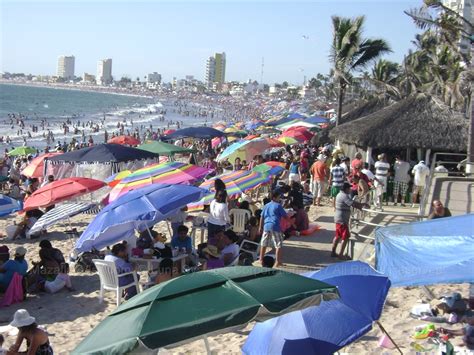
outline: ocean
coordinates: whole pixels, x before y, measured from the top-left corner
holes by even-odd
[[[176,112],[172,102],[163,101],[163,103],[154,98],[55,88],[40,87],[6,84],[0,84],[0,147],[6,148],[26,144],[40,149],[59,141],[70,141],[73,137],[80,141],[86,139],[91,135],[95,142],[104,142],[104,129],[110,134],[117,130],[117,124],[125,124],[125,130],[131,132],[138,127],[142,131],[152,125],[154,129],[168,126],[168,121],[183,121],[184,126],[200,124],[205,120],[189,117],[183,117]],[[24,116],[22,122],[11,118],[11,114]],[[160,114],[166,111],[166,119]],[[68,125],[68,133],[63,129]],[[5,143],[8,135],[10,142]]]

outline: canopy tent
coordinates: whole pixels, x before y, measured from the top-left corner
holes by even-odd
[[[170,134],[165,137],[166,140],[179,139],[189,137],[203,139],[210,139],[216,137],[220,137],[226,134],[214,128],[201,126],[202,127],[190,127],[178,130]]]
[[[46,175],[54,175],[56,179],[73,176],[95,178],[100,180],[104,180],[111,175],[120,171],[127,170],[135,170],[153,161],[157,161],[158,155],[154,153],[139,149],[116,144],[101,144],[61,154],[45,160],[46,168]]]
[[[389,277],[393,286],[416,286],[443,283],[455,283],[474,282],[474,214],[465,215],[410,223],[378,228],[375,233],[376,237],[375,245],[376,251],[376,269]]]
[[[186,154],[193,153],[195,150],[185,148],[171,144],[159,141],[150,141],[137,147],[139,149],[143,150],[160,155],[171,156],[175,154]]]

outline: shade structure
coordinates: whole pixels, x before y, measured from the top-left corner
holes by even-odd
[[[35,191],[30,197],[25,200],[24,209],[26,211],[33,209],[47,207],[54,204],[95,191],[105,186],[105,182],[93,179],[73,177],[74,178],[68,178],[57,180],[42,187]]]
[[[294,118],[285,117],[283,118],[277,119],[275,120],[267,121],[267,126],[271,126],[273,127],[289,122],[294,120]]]
[[[474,213],[470,214],[396,225],[376,229],[375,235],[376,261],[376,269],[390,277],[393,286],[418,286],[434,284],[474,282]]]
[[[168,135],[173,133],[177,131],[174,129],[168,129],[164,131],[163,134]]]
[[[44,176],[44,160],[60,154],[62,153],[47,153],[39,156],[33,159],[28,165],[25,169],[23,169],[21,173],[25,176],[31,178],[39,178]]]
[[[237,157],[248,162],[252,160],[256,155],[260,155],[266,150],[272,148],[276,146],[283,146],[284,144],[274,139],[268,138],[258,138],[250,140],[243,140],[235,143],[226,148],[217,158],[218,161],[228,160],[233,163]]]
[[[300,144],[300,141],[292,137],[282,136],[281,136],[276,139],[278,140],[286,145]]]
[[[68,162],[99,163],[115,163],[132,161],[136,160],[151,159],[157,158],[157,154],[139,149],[116,144],[100,144],[69,152],[53,157],[47,160],[54,162]]]
[[[177,162],[166,162],[164,163],[156,164],[137,170],[120,181],[111,191],[109,197],[109,202],[113,201],[124,194],[132,190],[149,185],[158,183],[165,184],[188,184],[195,181],[200,180],[209,174],[210,170],[196,165]]]
[[[311,128],[316,127],[319,125],[311,123],[305,120],[297,119],[292,121],[291,121],[277,126],[278,129],[282,129],[283,130],[293,127],[302,127]]]
[[[122,136],[117,136],[108,140],[107,143],[114,144],[126,145],[135,146],[140,144],[140,140],[137,139],[131,136],[125,135],[120,135]]]
[[[29,231],[29,234],[32,235],[38,233],[42,230],[50,226],[69,218],[91,209],[98,205],[91,203],[79,202],[81,203],[65,203],[57,206],[44,214],[40,217]]]
[[[314,135],[315,134],[313,134],[307,130],[297,129],[291,129],[283,132],[281,136],[291,137],[296,139],[301,142],[309,141]]]
[[[165,137],[167,139],[177,139],[189,137],[203,139],[210,139],[216,137],[220,137],[225,135],[224,133],[216,129],[209,127],[205,127],[190,127],[178,130],[170,134]]]
[[[126,177],[132,173],[132,171],[128,170],[124,170],[117,173],[113,174],[103,181],[108,184],[107,185],[111,187],[115,187],[122,179]]]
[[[256,325],[250,334],[242,350],[246,354],[332,354],[363,336],[372,328],[372,324],[380,318],[386,297],[390,287],[390,280],[385,276],[377,272],[368,265],[359,261],[334,264],[318,272],[311,272],[303,275],[338,287],[340,299],[322,303],[319,307],[312,307],[285,315]]]
[[[188,210],[194,210],[199,209],[208,204],[213,200],[215,192],[214,187],[214,183],[217,178],[221,179],[226,185],[227,194],[229,198],[236,198],[247,191],[257,187],[263,184],[267,184],[271,181],[271,177],[267,174],[252,171],[242,170],[238,170],[230,173],[222,174],[206,181],[200,185],[200,187],[209,191],[202,199],[194,203],[188,205]]]
[[[211,144],[212,148],[218,147],[219,146],[227,141],[226,137],[216,137],[211,140]]]
[[[261,173],[271,175],[269,176],[274,176],[279,174],[285,170],[285,164],[283,163],[275,162],[271,162],[277,164],[271,164],[263,163],[256,166],[252,169],[253,171]]]
[[[0,217],[2,217],[18,211],[22,210],[22,202],[14,199],[8,196],[1,194],[0,195]]]
[[[101,249],[128,238],[134,235],[135,230],[142,231],[171,216],[179,209],[194,201],[198,200],[204,195],[205,190],[193,186],[183,185],[155,184],[134,190],[122,196],[105,207],[88,226],[76,243],[76,249],[81,252],[93,249]]]
[[[228,134],[228,135],[240,137],[244,137],[248,135],[248,132],[244,130],[239,129],[235,127],[229,127],[225,129],[224,132]]]
[[[250,140],[261,137],[257,134],[252,134],[251,135],[247,135],[247,136],[243,138],[246,140]]]
[[[191,153],[195,150],[185,148],[171,144],[159,141],[151,141],[137,147],[137,148],[150,152],[161,155],[171,156],[175,154],[180,154]]]
[[[252,121],[245,124],[245,128],[248,130],[254,130],[258,128],[259,127],[263,126],[265,124],[262,121],[258,120],[254,121]]]
[[[21,146],[23,147],[17,147],[12,150],[9,152],[8,153],[9,156],[23,156],[36,153],[36,149],[31,147],[25,146]]]
[[[124,354],[133,351],[149,351],[179,343],[183,343],[210,334],[216,334],[243,326],[252,320],[261,321],[292,311],[319,304],[323,301],[338,298],[336,287],[298,275],[278,270],[245,266],[241,267],[230,267],[200,272],[179,277],[151,288],[133,298],[119,307],[102,322],[78,345],[72,354]]]
[[[295,120],[293,119],[302,119],[306,118],[306,116],[300,113],[296,112],[295,113],[291,113],[287,118]]]
[[[328,123],[329,121],[327,118],[319,116],[312,116],[305,119],[303,120],[306,122],[314,124],[321,124]]]

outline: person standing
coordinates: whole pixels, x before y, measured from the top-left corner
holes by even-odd
[[[263,261],[267,247],[271,247],[275,248],[276,266],[282,266],[281,257],[281,251],[283,240],[283,234],[280,227],[280,221],[282,217],[286,217],[288,215],[280,203],[280,193],[275,191],[272,194],[272,201],[266,204],[263,209],[260,220],[259,231],[262,236],[260,254],[260,263],[263,264]]]
[[[334,219],[336,226],[336,231],[332,247],[331,257],[339,257],[340,259],[344,259],[344,252],[350,237],[350,232],[349,225],[351,213],[351,207],[359,209],[369,207],[369,205],[352,200],[350,196],[351,192],[351,183],[344,183],[341,190],[336,197],[336,211]],[[342,242],[339,254],[336,253],[337,247],[341,239]]]
[[[391,166],[386,162],[386,155],[383,153],[378,155],[378,160],[375,164],[375,176],[376,200],[375,202],[377,207],[381,210],[383,210],[382,206],[383,194],[387,192],[388,173]]]
[[[329,173],[327,166],[325,163],[326,159],[324,155],[320,154],[317,160],[311,168],[311,174],[313,178],[312,181],[312,191],[314,196],[313,205],[321,206],[321,199],[327,185],[327,181]]]
[[[362,155],[360,152],[357,152],[355,155],[355,156],[351,163],[351,170],[352,174],[355,170],[359,170],[361,169],[357,167],[361,167],[363,166]]]
[[[207,222],[208,228],[208,240],[210,245],[216,245],[215,235],[220,231],[224,231],[227,223],[230,223],[230,219],[228,211],[227,199],[227,195],[226,190],[216,189],[215,199],[210,203],[210,215]]]
[[[340,166],[341,162],[341,160],[338,156],[334,161],[334,166],[331,168],[329,180],[329,184],[331,187],[330,195],[333,201],[333,207],[335,207],[335,200],[343,185],[346,178],[344,167]]]
[[[295,157],[289,167],[289,184],[292,185],[290,184],[294,181],[299,182],[301,181],[300,176],[300,165],[299,158],[297,157]]]
[[[429,168],[424,164],[426,163],[422,160],[412,168],[412,173],[414,176],[414,181],[412,199],[412,207],[415,207],[415,203],[419,202],[418,195],[421,200],[425,187],[426,183],[426,179],[430,172]]]
[[[398,197],[400,193],[401,196],[401,206],[405,206],[404,202],[410,179],[409,173],[410,167],[409,163],[405,161],[398,155],[395,157],[394,170],[395,174],[394,179],[394,206],[396,206],[398,202]]]

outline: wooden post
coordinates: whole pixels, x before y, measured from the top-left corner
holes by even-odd
[[[403,353],[399,347],[394,341],[387,331],[385,329],[380,322],[381,321],[376,321],[377,324],[381,330],[390,340],[394,345],[399,352],[403,355]]]

